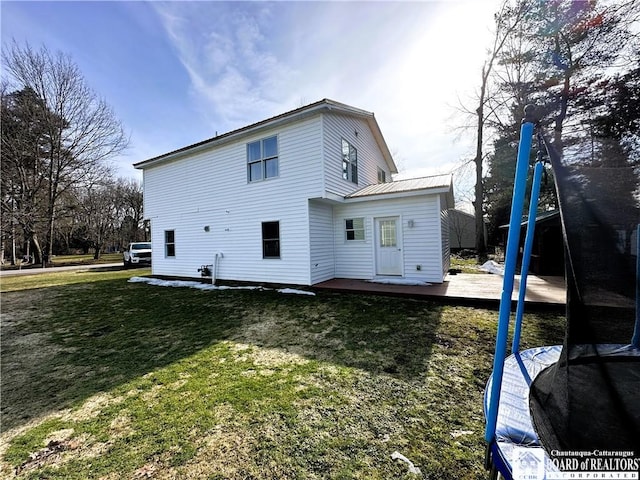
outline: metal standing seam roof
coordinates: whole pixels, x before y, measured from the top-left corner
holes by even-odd
[[[425,177],[401,180],[385,183],[376,184],[367,186],[348,195],[344,198],[356,198],[375,195],[401,193],[420,190],[444,188],[451,188],[452,177],[449,173],[445,175],[440,175]]]

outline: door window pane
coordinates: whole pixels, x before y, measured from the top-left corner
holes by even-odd
[[[394,247],[397,245],[396,230],[396,220],[381,220],[380,223],[380,247]]]

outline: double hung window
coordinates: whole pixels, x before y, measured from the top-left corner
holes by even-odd
[[[263,139],[247,144],[247,173],[249,182],[253,182],[276,177],[279,175],[278,154],[278,136],[274,136]]]
[[[280,244],[279,221],[262,222],[262,236],[263,254],[263,258],[280,258]]]
[[[165,230],[164,234],[165,246],[165,257],[175,257],[175,230]]]
[[[356,240],[364,240],[365,238],[364,218],[356,218],[352,219],[345,219],[345,233],[347,241]]]

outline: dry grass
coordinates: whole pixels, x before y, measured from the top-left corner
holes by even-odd
[[[407,473],[407,465],[391,459],[392,452],[399,451],[419,466],[425,479],[484,479],[482,392],[491,367],[496,312],[417,301],[354,295],[286,296],[271,292],[239,291],[204,292],[126,283],[127,272],[94,274],[90,283],[73,283],[72,273],[67,284],[40,289],[24,288],[3,295],[2,328],[2,433],[0,437],[0,475],[9,478],[207,478],[220,479],[421,478]],[[549,343],[561,335],[560,320],[552,315],[530,315],[525,319],[524,344]]]

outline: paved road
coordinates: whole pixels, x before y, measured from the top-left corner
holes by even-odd
[[[123,262],[119,262],[117,263],[99,264],[56,267],[38,268],[30,268],[15,270],[4,270],[0,271],[0,277],[22,275],[32,275],[44,273],[50,273],[66,271],[84,271],[94,269],[104,269],[106,270],[110,269],[123,268]]]

